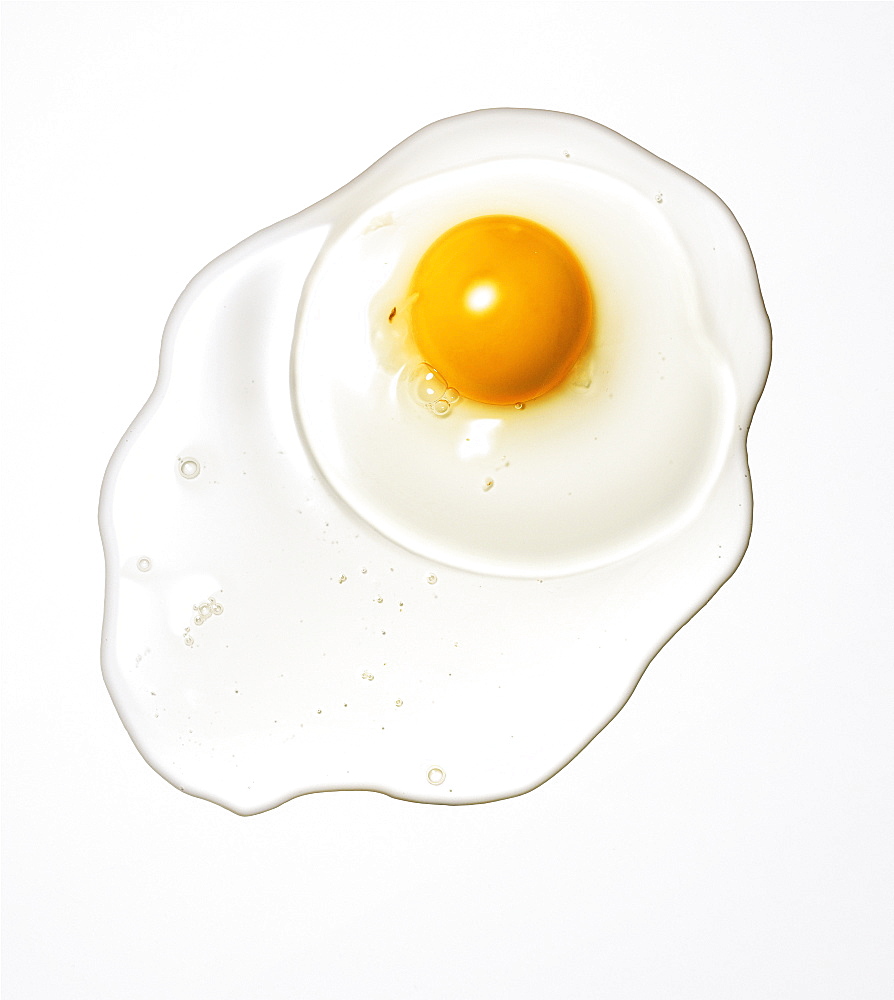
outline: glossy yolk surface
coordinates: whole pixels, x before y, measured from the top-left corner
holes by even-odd
[[[525,218],[496,215],[469,219],[446,232],[433,243],[420,260],[411,282],[411,331],[423,360],[434,368],[464,397],[488,403],[511,404],[536,398],[557,386],[569,372],[589,340],[593,319],[593,297],[583,268],[570,247],[551,231]]]

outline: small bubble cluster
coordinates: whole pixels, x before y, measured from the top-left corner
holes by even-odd
[[[209,600],[199,605],[194,605],[192,609],[198,613],[193,619],[193,624],[200,626],[213,615],[219,615],[223,613],[223,608],[221,604],[210,597]]]
[[[457,390],[449,386],[445,379],[430,365],[422,363],[415,368],[410,377],[411,392],[415,400],[420,404],[428,408],[438,416],[447,416],[451,411],[452,407],[458,403],[461,397]]]

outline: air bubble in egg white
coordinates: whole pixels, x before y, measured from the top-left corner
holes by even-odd
[[[424,363],[417,366],[411,377],[411,382],[417,401],[425,405],[430,405],[441,399],[448,388],[448,383],[439,375],[435,369]]]
[[[179,465],[180,475],[185,479],[194,479],[199,476],[201,469],[200,463],[195,458],[185,458],[180,460]]]

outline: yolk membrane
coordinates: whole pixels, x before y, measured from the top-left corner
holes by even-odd
[[[594,308],[591,290],[582,266],[571,248],[552,231],[520,216],[494,215],[470,219],[445,232],[424,253],[413,275],[410,290],[412,336],[424,361],[438,371],[463,397],[493,404],[512,404],[533,399],[553,389],[566,377],[586,346],[591,332]]]

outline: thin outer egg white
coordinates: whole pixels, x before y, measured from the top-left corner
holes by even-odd
[[[328,199],[240,244],[201,271],[180,298],[165,329],[158,386],[113,455],[103,486],[99,515],[108,569],[102,669],[117,711],[143,757],[174,786],[243,814],[260,812],[303,792],[366,788],[422,802],[471,804],[528,791],[553,774],[614,716],[659,646],[732,574],[747,544],[752,503],[743,441],[768,363],[769,332],[747,243],[726,207],[696,181],[600,125],[552,112],[500,110],[461,116],[423,129]],[[600,316],[596,349],[588,360],[590,382],[495,417],[484,405],[460,399],[443,420],[412,398],[409,364],[384,323],[418,256],[440,232],[466,217],[496,212],[526,216],[555,230],[574,248],[592,277]]]

